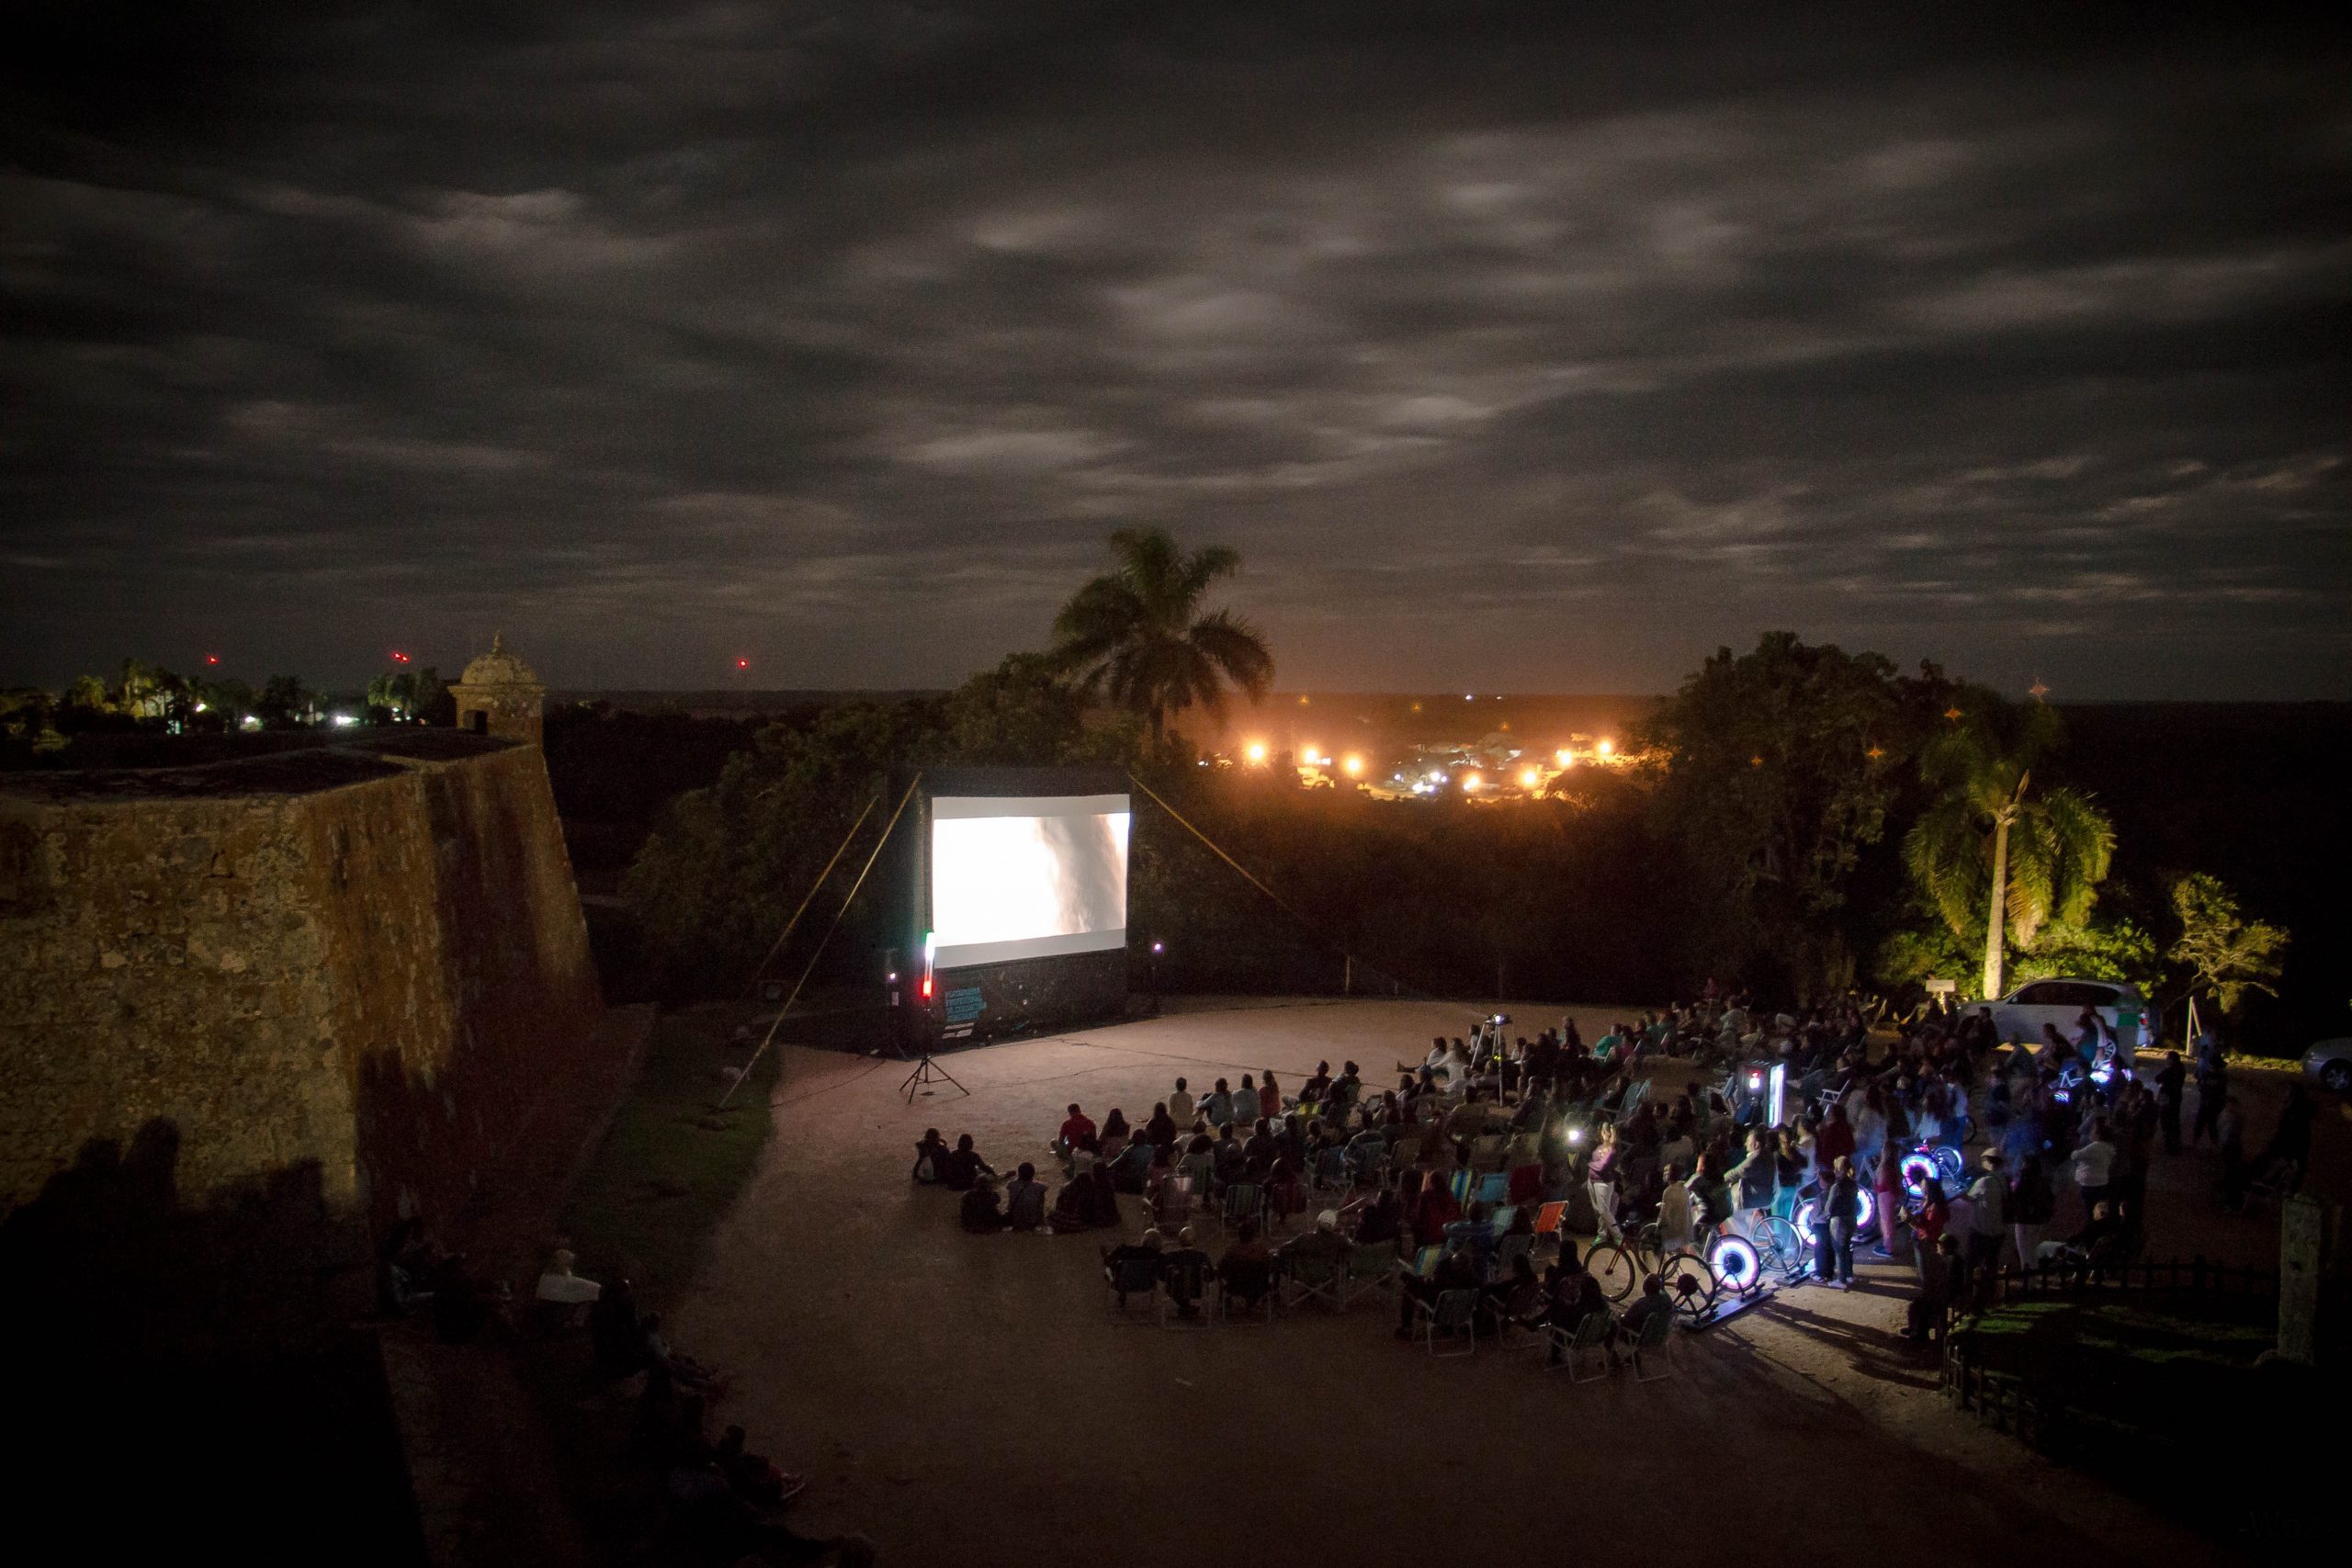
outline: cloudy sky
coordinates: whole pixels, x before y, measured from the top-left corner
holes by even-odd
[[[781,5],[236,5],[226,25],[159,6],[33,0],[0,25],[0,679],[58,680],[128,655],[348,679],[400,647],[451,666],[501,626],[558,684],[643,686],[764,685],[943,684],[1044,636],[1054,607],[1130,521],[1239,547],[1249,565],[1230,596],[1269,632],[1285,686],[1660,691],[1711,649],[1777,626],[2063,696],[2351,696],[2352,56],[2336,37],[2148,36],[2124,7],[1996,28],[1979,6],[1628,8],[1522,3],[808,0]]]

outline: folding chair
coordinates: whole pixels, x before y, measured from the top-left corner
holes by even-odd
[[[1434,1303],[1416,1299],[1413,1303],[1415,1326],[1430,1356],[1475,1356],[1476,1338],[1476,1309],[1479,1292],[1467,1288],[1440,1292]],[[1436,1346],[1440,1336],[1463,1336],[1465,1348],[1440,1353]]]
[[[1503,1172],[1496,1171],[1483,1176],[1479,1180],[1476,1191],[1476,1201],[1491,1205],[1500,1205],[1507,1200],[1509,1190],[1509,1179]]]
[[[1546,1370],[1569,1369],[1572,1382],[1594,1381],[1607,1376],[1611,1367],[1607,1359],[1610,1337],[1614,1330],[1614,1317],[1604,1309],[1589,1314],[1571,1330],[1556,1325],[1549,1326],[1547,1335],[1560,1359],[1548,1363]],[[1599,1371],[1585,1373],[1581,1362],[1598,1361]]]
[[[1344,1279],[1341,1284],[1341,1305],[1343,1310],[1364,1293],[1386,1289],[1399,1271],[1400,1261],[1393,1244],[1385,1242],[1353,1244],[1346,1256]]]
[[[1465,1168],[1453,1172],[1448,1182],[1450,1191],[1457,1206],[1466,1211],[1476,1191],[1479,1179],[1474,1171]]]
[[[1163,1182],[1154,1210],[1154,1222],[1163,1232],[1171,1236],[1191,1222],[1193,1201],[1188,1179],[1172,1178]]]
[[[1160,1265],[1156,1258],[1128,1258],[1114,1263],[1110,1260],[1108,1248],[1099,1248],[1105,1272],[1109,1310],[1113,1316],[1125,1320],[1138,1303],[1147,1310],[1154,1309]]]
[[[1345,1252],[1329,1255],[1299,1254],[1288,1258],[1283,1281],[1283,1306],[1295,1308],[1317,1300],[1333,1311],[1345,1312],[1348,1303],[1347,1286],[1350,1255]]]
[[[1672,1375],[1675,1371],[1672,1333],[1674,1314],[1672,1311],[1660,1308],[1650,1311],[1638,1332],[1631,1353],[1636,1382],[1658,1381]]]
[[[1558,1245],[1563,1221],[1570,1206],[1564,1200],[1545,1202],[1538,1211],[1533,1223],[1533,1234],[1539,1241],[1548,1239],[1555,1247]]]
[[[1323,1149],[1317,1158],[1314,1174],[1314,1187],[1318,1191],[1345,1190],[1353,1184],[1347,1150],[1344,1145],[1333,1145]]]
[[[1495,1278],[1507,1279],[1510,1277],[1515,1259],[1531,1255],[1534,1238],[1530,1235],[1506,1235],[1500,1237],[1497,1245],[1494,1259]]]
[[[1262,1227],[1266,1219],[1265,1189],[1255,1184],[1238,1181],[1226,1190],[1221,1211],[1221,1219],[1225,1225],[1237,1228],[1245,1222],[1258,1222]]]
[[[1232,1276],[1220,1269],[1216,1280],[1216,1311],[1218,1321],[1227,1324],[1254,1321],[1270,1325],[1273,1321],[1276,1293],[1270,1261],[1238,1267]],[[1236,1303],[1255,1295],[1258,1304],[1254,1309],[1244,1304],[1237,1314]]]
[[[1159,1319],[1161,1328],[1207,1329],[1214,1325],[1213,1314],[1202,1306],[1207,1270],[1199,1260],[1163,1265],[1159,1280]],[[1188,1316],[1182,1309],[1188,1305],[1193,1309]]]
[[[1498,1238],[1508,1234],[1516,1216],[1517,1209],[1513,1206],[1506,1204],[1494,1208],[1489,1218],[1489,1228]]]
[[[1540,1348],[1548,1342],[1547,1331],[1540,1322],[1531,1324],[1523,1320],[1532,1317],[1543,1303],[1543,1292],[1539,1284],[1513,1292],[1499,1306],[1496,1314],[1496,1339],[1499,1348],[1519,1349]]]

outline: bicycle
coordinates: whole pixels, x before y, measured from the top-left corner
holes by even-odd
[[[1604,1298],[1614,1303],[1627,1299],[1648,1273],[1658,1272],[1668,1255],[1660,1243],[1657,1227],[1655,1223],[1642,1225],[1631,1234],[1621,1233],[1614,1237],[1598,1239],[1587,1253],[1586,1269],[1600,1285]]]

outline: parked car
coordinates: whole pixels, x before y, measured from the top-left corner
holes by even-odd
[[[2316,1078],[2327,1089],[2339,1092],[2352,1091],[2352,1036],[2333,1038],[2317,1043],[2303,1055],[2302,1063],[2306,1075]]]
[[[2020,986],[2005,998],[1989,1004],[2000,1039],[2033,1044],[2041,1042],[2043,1024],[2054,1025],[2064,1038],[2074,1040],[2081,1011],[2092,1008],[2117,1035],[2120,1053],[2128,1066],[2138,1051],[2152,1046],[2155,1038],[2155,1022],[2143,995],[2135,985],[2109,981],[2054,978],[2036,980]],[[2121,1014],[2136,1015],[2137,1024],[2127,1038],[2118,1020]]]

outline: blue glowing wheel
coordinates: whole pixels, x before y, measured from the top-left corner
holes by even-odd
[[[1926,1152],[1915,1152],[1904,1157],[1900,1165],[1903,1190],[1915,1201],[1925,1200],[1927,1181],[1940,1179],[1941,1173],[1938,1161]]]
[[[1877,1217],[1876,1202],[1873,1192],[1867,1189],[1860,1189],[1858,1192],[1858,1208],[1855,1227],[1857,1236],[1863,1235],[1875,1224]]]
[[[1777,1216],[1766,1216],[1757,1224],[1754,1239],[1760,1264],[1766,1270],[1785,1281],[1793,1281],[1805,1272],[1809,1260],[1810,1249],[1790,1221]]]
[[[1756,1247],[1742,1236],[1719,1235],[1709,1242],[1707,1260],[1721,1285],[1745,1295],[1760,1288],[1764,1276],[1762,1263]]]
[[[1816,1238],[1815,1224],[1816,1211],[1814,1201],[1807,1200],[1800,1201],[1790,1223],[1796,1235],[1804,1246],[1810,1247],[1815,1245]]]
[[[1939,1175],[1948,1191],[1962,1181],[1965,1172],[1965,1157],[1961,1148],[1954,1145],[1945,1144],[1933,1148],[1932,1156]]]

